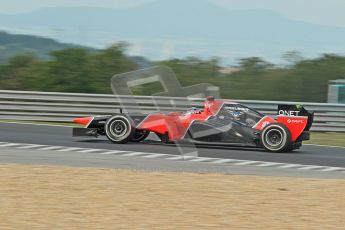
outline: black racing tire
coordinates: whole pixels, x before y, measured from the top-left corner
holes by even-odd
[[[123,144],[128,142],[132,140],[132,139],[135,134],[135,129],[133,121],[129,118],[125,116],[121,115],[116,115],[108,119],[105,125],[105,134],[110,141],[117,144]]]
[[[133,136],[131,140],[133,142],[140,142],[144,140],[149,136],[150,132],[146,131],[137,130]]]
[[[278,123],[272,123],[265,127],[261,134],[261,142],[263,146],[267,151],[272,152],[287,152],[292,150],[292,147],[291,134],[289,130],[285,125]]]

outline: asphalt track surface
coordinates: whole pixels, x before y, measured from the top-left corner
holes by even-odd
[[[0,142],[6,142],[51,145],[86,148],[117,150],[142,152],[161,153],[167,154],[180,155],[180,151],[176,146],[150,142],[146,143],[132,143],[119,145],[113,144],[105,138],[71,138],[72,131],[71,127],[48,126],[40,125],[17,124],[9,123],[0,123]],[[248,149],[229,147],[225,148],[207,147],[197,147],[198,157],[206,157],[232,159],[274,162],[294,164],[314,165],[318,165],[334,167],[345,167],[345,148],[341,148],[314,146],[309,145],[303,147],[299,150],[292,153],[269,153],[259,149]],[[188,148],[189,151],[193,151],[193,149]]]

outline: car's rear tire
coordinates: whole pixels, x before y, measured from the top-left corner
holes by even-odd
[[[114,143],[119,144],[123,144],[128,142],[131,141],[135,133],[135,129],[133,121],[129,118],[125,116],[121,115],[117,115],[108,119],[105,125],[105,133],[108,139]]]
[[[261,142],[263,146],[267,151],[272,152],[286,152],[290,150],[291,152],[292,143],[291,138],[291,134],[289,130],[285,125],[278,123],[272,123],[265,127],[261,134]]]
[[[150,132],[147,131],[137,130],[131,140],[133,142],[140,142],[144,140],[149,136]]]

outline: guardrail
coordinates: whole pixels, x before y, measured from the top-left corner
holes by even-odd
[[[97,115],[105,115],[118,112],[122,107],[120,103],[120,99],[124,100],[133,98],[129,96],[119,96],[104,94],[87,94],[65,93],[22,91],[16,91],[0,90],[0,120],[7,120],[47,121],[64,122],[71,122],[73,118],[82,116]],[[286,102],[268,101],[261,101],[233,100],[247,106],[258,110],[269,115],[276,115],[277,104],[303,104],[307,110],[315,111],[315,119],[312,131],[335,132],[345,132],[345,105],[339,104],[317,103]],[[183,111],[187,109],[191,106],[201,106],[204,99],[190,99],[190,103],[186,103],[186,98],[177,98],[142,96],[135,96],[137,103],[126,104],[128,109],[140,109],[147,112],[156,111],[155,103],[159,100],[160,110],[167,111]],[[172,99],[174,99],[175,105],[171,106]]]

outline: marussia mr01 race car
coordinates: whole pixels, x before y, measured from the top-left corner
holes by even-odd
[[[142,114],[120,113],[107,116],[101,116],[81,118],[76,118],[73,122],[85,125],[85,128],[73,128],[73,136],[92,136],[105,135],[112,143],[121,144],[131,142],[139,142],[145,140],[151,132],[156,134],[162,142],[175,142],[177,141],[198,144],[207,144],[227,146],[235,146],[256,147],[263,148],[271,152],[287,152],[301,147],[304,140],[309,140],[310,135],[309,130],[313,122],[314,115],[306,110],[303,106],[297,105],[278,105],[277,117],[275,118],[265,115],[257,111],[240,104],[208,97],[204,104],[204,108],[200,109],[195,108],[184,113],[176,112],[167,113],[157,112],[149,114]]]

